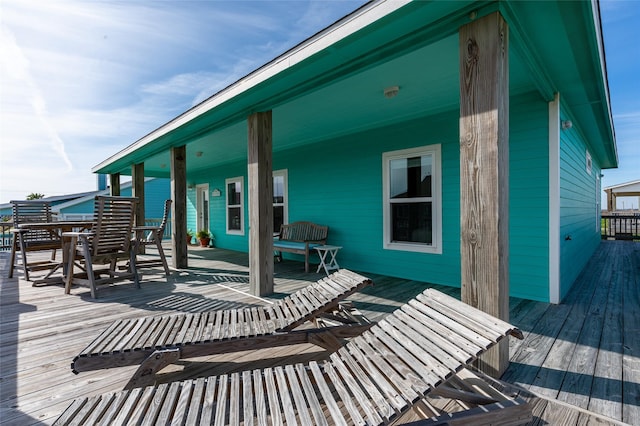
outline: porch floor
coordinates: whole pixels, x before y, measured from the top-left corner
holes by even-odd
[[[159,269],[145,269],[140,291],[128,283],[99,288],[97,300],[91,299],[88,288],[73,288],[71,296],[63,294],[62,286],[35,287],[20,278],[7,279],[9,253],[0,253],[0,423],[8,425],[51,424],[73,398],[122,389],[133,373],[134,366],[73,375],[70,368],[70,361],[110,323],[116,319],[171,312],[193,312],[267,303],[248,294],[248,258],[246,254],[224,250],[192,247],[189,251],[189,270],[177,272],[167,281]],[[524,341],[510,340],[511,364],[502,379],[523,389],[522,394],[534,404],[534,425],[640,424],[640,269],[640,242],[603,241],[563,303],[556,305],[511,298],[511,322],[524,330]],[[158,377],[159,381],[166,382],[252,368],[324,358],[328,353],[310,344],[192,359],[167,368]],[[429,286],[458,297],[460,290],[366,273],[376,284],[351,297],[357,307],[372,320],[378,320]],[[305,273],[301,263],[286,261],[275,265],[275,294],[270,298],[280,298],[320,278],[321,274]]]

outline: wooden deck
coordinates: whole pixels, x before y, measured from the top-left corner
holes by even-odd
[[[248,259],[246,254],[216,249],[191,248],[189,253],[190,270],[174,273],[167,283],[160,269],[143,271],[142,290],[126,283],[100,288],[97,300],[91,299],[88,288],[73,288],[71,296],[64,295],[62,286],[33,287],[24,280],[7,279],[8,253],[0,253],[0,423],[10,425],[51,424],[73,398],[122,389],[136,367],[126,367],[74,375],[70,368],[71,360],[113,320],[169,312],[191,312],[269,303],[248,294]],[[511,303],[511,321],[525,333],[525,341],[511,340],[511,365],[502,379],[521,388],[521,394],[534,403],[534,425],[640,424],[640,249],[640,242],[604,241],[562,305],[552,305],[512,298]],[[298,345],[261,351],[251,351],[186,360],[163,370],[157,379],[164,382],[291,362],[325,358],[328,353],[315,346]],[[365,273],[377,284],[350,298],[369,319],[378,320],[429,286],[459,297],[459,290]],[[282,297],[319,278],[320,274],[305,274],[301,263],[286,261],[275,265],[275,298]]]

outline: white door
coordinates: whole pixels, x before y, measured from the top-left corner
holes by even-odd
[[[210,230],[209,213],[209,184],[200,184],[196,186],[197,198],[197,231],[202,229],[206,230]]]

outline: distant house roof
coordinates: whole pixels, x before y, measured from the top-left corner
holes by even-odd
[[[54,205],[66,203],[71,202],[80,198],[92,197],[101,192],[96,190],[94,191],[85,192],[79,193],[69,194],[54,196],[46,197],[42,198],[43,201],[47,201]],[[10,203],[4,203],[0,205],[0,210],[11,209],[13,205]]]
[[[610,186],[604,188],[605,192],[611,191],[619,196],[633,196],[640,195],[640,180],[635,180],[637,181],[633,181]]]

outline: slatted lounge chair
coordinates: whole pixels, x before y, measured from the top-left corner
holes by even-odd
[[[360,335],[354,338],[323,362],[301,363],[163,384],[74,400],[56,421],[55,425],[107,423],[156,424],[273,424],[336,425],[393,423],[411,410],[431,405],[427,398],[440,392],[464,399],[468,389],[483,387],[465,369],[482,353],[508,335],[522,338],[522,334],[517,328],[430,288]],[[498,419],[497,425],[525,423],[531,419],[531,407],[521,399],[509,397],[497,391],[495,387],[484,387],[472,399],[479,408],[443,416],[452,420],[463,418],[462,424],[480,424],[478,416],[486,414]],[[428,419],[436,425],[443,417]],[[427,411],[425,417],[434,416]]]
[[[371,284],[371,280],[348,270],[342,269],[334,274],[296,292],[269,306],[140,318],[116,321],[73,359],[71,366],[74,373],[107,368],[136,365],[141,365],[126,387],[130,388],[153,383],[156,372],[180,359],[231,352],[303,343],[312,343],[328,349],[335,350],[342,346],[340,339],[357,335],[372,326],[367,320],[350,307],[340,303],[348,296]],[[317,327],[294,330],[306,322],[318,320]]]

